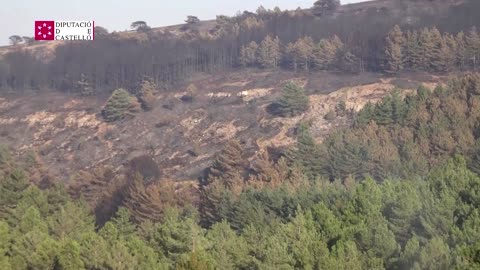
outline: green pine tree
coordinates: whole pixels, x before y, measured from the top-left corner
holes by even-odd
[[[121,120],[137,111],[140,106],[135,97],[133,97],[129,94],[127,90],[121,88],[114,91],[109,99],[106,104],[102,111],[102,114],[105,120],[110,122],[113,121]]]
[[[305,92],[305,90],[301,87],[292,82],[288,82],[284,87],[282,91],[282,95],[276,103],[277,107],[275,112],[282,116],[288,117],[289,116],[295,116],[304,112],[308,110],[309,106],[309,101],[308,97]]]
[[[462,69],[464,68],[467,62],[467,45],[465,39],[465,35],[463,31],[457,34],[455,38],[456,46],[455,57],[456,55],[456,64]]]
[[[419,34],[415,29],[413,32],[409,31],[407,32],[406,39],[405,55],[406,59],[406,66],[414,70],[418,70],[420,68],[422,59],[422,55],[421,47],[419,41]]]
[[[466,37],[467,60],[473,67],[475,69],[479,66],[480,60],[480,35],[475,26],[471,28]]]
[[[290,159],[294,162],[300,165],[304,174],[308,177],[313,180],[317,177],[321,175],[323,165],[319,149],[312,136],[310,133],[308,125],[305,123],[301,123],[297,130],[297,143],[295,148],[290,155]]]
[[[447,64],[447,58],[449,53],[448,51],[448,47],[445,40],[437,28],[433,27],[430,31],[430,41],[432,45],[432,49],[428,51],[429,55],[430,69],[437,72],[446,71],[448,67]]]

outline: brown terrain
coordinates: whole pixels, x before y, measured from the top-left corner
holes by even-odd
[[[163,179],[184,180],[197,178],[210,163],[214,154],[231,138],[237,138],[243,143],[250,158],[261,149],[282,149],[295,143],[295,128],[300,121],[307,120],[312,123],[312,132],[319,142],[334,128],[348,125],[352,121],[351,116],[338,117],[332,120],[325,120],[325,115],[341,102],[345,102],[348,110],[358,111],[368,102],[376,102],[397,86],[407,95],[421,83],[433,89],[437,84],[445,82],[448,78],[422,74],[403,74],[394,78],[375,73],[365,73],[354,75],[326,72],[300,74],[284,71],[271,72],[260,70],[232,70],[217,74],[198,74],[187,83],[169,91],[159,91],[156,95],[156,103],[153,110],[139,113],[133,118],[113,123],[105,123],[99,114],[108,97],[81,98],[77,96],[52,90],[20,96],[6,95],[0,97],[0,144],[8,145],[20,157],[34,150],[47,166],[49,174],[68,182],[75,172],[108,165],[120,170],[133,158],[147,154],[153,156],[161,171]],[[372,13],[387,12],[387,17],[404,25],[412,25],[420,18],[443,18],[449,22],[455,12],[465,14],[467,0],[403,1],[380,0],[342,6],[333,16],[319,19],[325,27],[338,26],[361,25],[362,20],[370,19]],[[293,79],[305,87],[309,95],[311,107],[305,114],[292,118],[279,118],[268,113],[267,108],[279,95],[284,83]],[[31,50],[40,58],[47,60],[54,56],[55,48],[65,42],[42,42],[31,46],[23,45],[0,47],[0,57],[11,50]],[[191,37],[190,32],[181,25],[152,28],[152,33],[169,33],[181,38]],[[207,37],[217,25],[215,20],[201,22],[195,25],[198,35]],[[133,31],[115,32],[114,38],[139,39],[148,34]],[[181,100],[189,83],[193,83],[198,89],[192,102]]]
[[[91,170],[96,167],[108,165],[120,170],[133,158],[144,155],[152,155],[159,166],[164,179],[179,180],[196,179],[210,163],[213,156],[228,139],[237,138],[243,143],[250,158],[260,149],[282,149],[295,143],[294,129],[301,120],[312,121],[312,130],[318,142],[335,127],[346,125],[352,121],[347,116],[328,121],[323,117],[340,102],[345,102],[347,109],[357,111],[367,102],[376,102],[396,87],[401,89],[406,95],[422,83],[431,89],[448,78],[426,75],[403,75],[394,79],[371,73],[364,73],[360,75],[349,75],[323,72],[307,74],[296,74],[289,72],[271,72],[247,70],[214,75],[198,74],[192,81],[198,89],[192,101],[181,101],[186,85],[166,92],[158,92],[154,110],[137,114],[134,118],[112,123],[105,123],[99,113],[106,99],[93,98],[87,99],[55,91],[19,96],[0,97],[0,144],[9,145],[20,158],[34,150],[47,166],[49,174],[67,182],[77,170]],[[303,115],[292,118],[279,118],[268,113],[266,107],[279,96],[282,86],[292,79],[306,88],[311,102],[310,109]]]

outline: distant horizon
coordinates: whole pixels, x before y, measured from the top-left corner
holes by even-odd
[[[33,26],[35,20],[95,20],[95,25],[105,27],[109,32],[130,30],[130,23],[139,20],[146,21],[151,27],[162,27],[172,25],[182,24],[187,15],[194,15],[203,20],[210,20],[221,14],[230,16],[239,11],[254,11],[261,5],[268,9],[273,9],[276,5],[283,10],[287,9],[306,8],[311,7],[314,1],[302,0],[298,1],[278,0],[247,0],[239,2],[227,2],[216,0],[210,0],[203,2],[188,0],[179,0],[174,2],[160,3],[149,0],[123,1],[106,0],[101,2],[92,0],[74,0],[68,1],[48,0],[40,2],[32,0],[18,0],[5,3],[0,11],[0,24],[9,26],[0,29],[0,46],[10,45],[9,37],[13,35],[26,36],[33,36]],[[369,0],[341,0],[342,4],[364,2]]]

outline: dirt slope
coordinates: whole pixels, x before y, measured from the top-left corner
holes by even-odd
[[[325,120],[324,116],[342,100],[350,110],[358,110],[368,101],[376,102],[397,85],[403,87],[406,94],[423,81],[432,87],[444,78],[415,75],[415,79],[406,75],[401,78],[383,78],[378,74],[342,75],[330,73],[317,73],[300,75],[287,72],[272,72],[244,71],[212,75],[203,74],[192,82],[199,88],[192,103],[179,100],[185,87],[158,94],[155,107],[152,111],[139,113],[135,118],[113,123],[103,123],[99,113],[106,99],[81,99],[75,96],[54,92],[41,93],[20,97],[0,97],[0,144],[9,145],[20,157],[32,149],[38,153],[52,175],[68,182],[73,172],[80,169],[89,170],[96,166],[111,165],[118,169],[134,157],[146,154],[154,156],[162,171],[162,178],[177,179],[194,179],[210,164],[212,157],[229,138],[237,138],[241,140],[250,156],[261,148],[270,147],[284,147],[294,143],[293,130],[300,120],[311,119],[313,132],[319,142],[332,128],[350,123],[348,118],[338,118],[332,121]],[[290,80],[294,80],[306,87],[312,106],[304,115],[292,118],[278,118],[267,113],[266,107],[277,98],[283,85]]]

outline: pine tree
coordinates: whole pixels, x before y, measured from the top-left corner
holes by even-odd
[[[336,58],[338,54],[338,51],[342,49],[344,45],[340,39],[336,35],[329,39],[323,39],[318,43],[314,49],[313,56],[313,63],[315,67],[319,69],[324,70],[332,68],[336,61]]]
[[[81,253],[81,247],[76,241],[72,240],[66,240],[62,245],[57,256],[58,264],[58,268],[64,270],[71,270],[84,269],[84,264],[82,260]]]
[[[131,115],[139,110],[140,106],[138,102],[135,97],[130,96],[127,90],[121,88],[114,91],[102,111],[102,114],[106,121],[110,121],[109,122],[123,119],[124,118],[129,115]]]
[[[256,63],[257,56],[258,46],[256,42],[253,41],[247,45],[243,46],[242,46],[240,54],[240,63],[243,67],[252,66]]]
[[[352,73],[357,73],[359,70],[359,61],[358,57],[345,48],[344,48],[338,52],[338,68],[342,71]]]
[[[274,187],[278,187],[287,180],[289,172],[288,166],[286,166],[285,161],[282,157],[276,165],[271,159],[267,151],[263,151],[257,155],[257,156],[250,164],[251,169],[252,173],[249,178],[249,183],[255,186],[260,188],[265,186]]]
[[[261,67],[266,68],[276,68],[281,58],[281,44],[279,38],[272,39],[272,37],[268,35],[264,39],[261,43],[258,49],[258,54],[257,61]]]
[[[472,151],[472,155],[471,159],[469,163],[469,169],[474,172],[480,175],[480,140],[477,140],[477,141]]]
[[[466,45],[468,62],[471,63],[475,70],[478,65],[479,65],[480,61],[480,35],[477,30],[475,26],[471,28],[466,37]]]
[[[305,92],[305,90],[301,87],[292,82],[288,82],[285,86],[282,91],[282,95],[276,103],[276,109],[275,113],[276,113],[282,116],[294,116],[302,113],[308,110],[309,105],[309,101],[308,97]]]
[[[313,13],[318,16],[321,16],[330,14],[337,10],[340,5],[340,0],[319,0],[314,3],[313,9]]]
[[[79,81],[75,82],[74,87],[75,89],[80,95],[85,96],[91,96],[94,94],[94,90],[89,81],[88,80],[86,75],[82,73],[81,75],[81,79]]]
[[[202,223],[207,226],[210,226],[222,220],[225,216],[222,210],[222,206],[229,204],[224,200],[228,200],[231,194],[229,194],[227,189],[221,181],[216,181],[216,179],[210,179],[210,183],[206,186],[202,187],[201,192],[201,202],[199,210],[202,219]]]
[[[26,178],[25,172],[17,168],[12,168],[11,171],[4,172],[4,176],[0,174],[0,219],[7,221],[11,221],[15,214],[14,212],[17,204],[24,196],[23,192],[28,188],[29,184]]]
[[[203,249],[204,233],[203,229],[198,226],[195,218],[182,216],[178,210],[173,208],[168,208],[165,212],[165,216],[162,223],[154,224],[152,228],[147,232],[147,236],[150,240],[150,245],[158,252],[164,253],[167,257],[174,265],[181,262],[184,256],[185,255],[191,252],[200,251]]]
[[[455,38],[456,46],[456,53],[455,51],[456,57],[456,64],[462,69],[465,67],[467,59],[467,44],[466,44],[464,32],[462,31],[457,34]]]
[[[446,43],[438,29],[434,26],[430,31],[430,42],[432,47],[427,49],[427,55],[429,55],[428,60],[430,64],[430,69],[437,72],[445,71],[447,69],[447,65],[446,60],[448,52],[448,48]]]
[[[208,251],[211,255],[214,262],[214,269],[243,269],[247,268],[248,257],[249,257],[247,244],[244,238],[236,233],[226,221],[222,221],[213,225],[211,229],[208,232],[206,236],[210,243],[215,243]]]
[[[406,43],[405,53],[406,61],[406,66],[414,70],[418,70],[420,68],[422,59],[421,53],[422,55],[421,47],[419,41],[419,35],[418,33],[415,29],[413,32],[409,31],[407,32]]]
[[[147,111],[152,110],[154,105],[155,99],[155,97],[154,93],[156,92],[156,88],[157,88],[156,84],[149,80],[144,80],[141,84],[137,96],[140,103],[143,109]]]
[[[224,147],[217,155],[212,165],[209,169],[208,181],[210,182],[218,180],[224,184],[228,188],[232,188],[236,185],[241,184],[237,182],[240,181],[244,172],[245,167],[245,163],[243,157],[243,149],[238,140],[230,140]]]
[[[448,245],[444,242],[442,238],[436,237],[429,241],[421,251],[419,255],[419,263],[422,269],[434,270],[435,269],[451,269],[452,267],[451,255],[451,251]]]
[[[298,62],[299,62],[298,58],[298,54],[296,52],[297,50],[295,46],[295,43],[288,43],[285,49],[285,57],[289,63],[294,72],[297,72],[298,66]]]
[[[307,71],[308,71],[314,58],[314,50],[315,46],[312,38],[308,37],[298,39],[295,43],[288,44],[286,50],[287,57],[291,65],[295,72],[296,72],[299,67]]]
[[[458,47],[454,36],[448,33],[444,35],[442,43],[442,55],[444,56],[445,66],[444,71],[446,71],[454,69],[456,65],[456,52],[458,51]]]
[[[6,145],[0,144],[0,168],[8,167],[9,164],[12,160],[10,153],[10,151]],[[1,173],[0,175],[1,177]]]
[[[414,236],[413,237],[409,239],[400,255],[399,261],[400,269],[421,269],[418,262],[420,253],[420,245],[418,237]]]
[[[290,155],[290,159],[301,166],[303,172],[308,178],[313,180],[321,174],[323,166],[321,156],[318,147],[315,142],[312,136],[306,123],[301,123],[298,128],[297,133],[297,142],[295,148]]]
[[[400,71],[405,67],[403,66],[404,60],[404,47],[406,42],[405,38],[401,29],[398,25],[394,25],[396,26],[388,33],[386,40],[385,56],[386,58],[386,67],[385,71],[392,74],[396,73]]]
[[[163,213],[163,209],[164,205],[160,197],[160,194],[153,189],[153,190],[146,187],[143,177],[139,174],[133,175],[133,177],[124,189],[123,192],[123,204],[125,208],[129,210],[133,218],[138,222],[143,222],[147,220],[157,221],[161,220]]]
[[[431,33],[429,29],[427,28],[423,28],[419,33],[418,41],[419,43],[419,51],[417,56],[418,62],[418,66],[416,67],[420,70],[429,71],[431,66],[431,60],[435,58],[434,57],[433,51],[435,45],[431,37]]]

